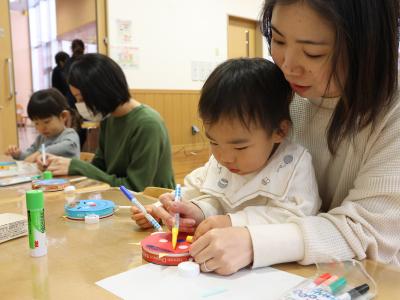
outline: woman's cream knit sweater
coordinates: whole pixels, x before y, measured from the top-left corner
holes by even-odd
[[[248,226],[253,241],[254,257],[253,267],[264,266],[282,262],[295,261],[305,264],[327,261],[332,259],[367,258],[396,265],[400,265],[400,101],[396,100],[389,111],[376,123],[374,130],[369,126],[356,135],[354,142],[347,140],[342,142],[335,156],[331,155],[327,146],[326,133],[337,99],[327,99],[314,101],[296,97],[291,106],[293,125],[292,139],[309,150],[312,156],[322,202],[322,211],[319,215],[300,218],[291,218],[289,224],[279,224],[256,226]]]

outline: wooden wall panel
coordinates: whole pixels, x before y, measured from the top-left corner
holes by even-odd
[[[134,89],[130,91],[133,97],[140,102],[148,105],[158,111],[165,121],[169,134],[173,150],[180,150],[183,146],[187,150],[203,149],[208,142],[206,140],[204,136],[204,130],[201,121],[198,116],[197,107],[200,93],[199,91],[183,90],[144,90]],[[201,131],[198,135],[192,135],[191,128],[192,125],[196,125]]]
[[[75,30],[80,27],[96,21],[96,1],[92,0],[56,0],[56,14],[57,32],[57,36],[67,33],[71,31]]]

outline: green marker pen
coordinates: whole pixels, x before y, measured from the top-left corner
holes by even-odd
[[[47,254],[47,246],[45,229],[44,206],[44,196],[42,190],[31,190],[26,192],[27,215],[28,217],[28,227],[29,239],[30,255],[33,257],[38,257],[43,256]]]

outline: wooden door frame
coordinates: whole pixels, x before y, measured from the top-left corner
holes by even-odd
[[[108,42],[107,21],[107,0],[95,0],[96,2],[96,21],[97,39],[98,53],[105,54],[103,55],[108,55]]]
[[[6,18],[8,20],[8,24],[4,24],[4,28],[0,26],[4,32],[1,38],[5,40],[8,39],[4,46],[9,49],[3,48],[6,55],[5,58],[9,58],[11,60],[9,62],[3,61],[0,62],[1,70],[0,80],[4,80],[5,88],[0,91],[2,98],[4,95],[4,99],[0,99],[0,106],[2,106],[1,110],[4,112],[8,108],[12,110],[7,112],[12,114],[13,120],[12,124],[6,124],[0,121],[0,124],[4,126],[4,128],[0,128],[0,134],[2,135],[0,143],[0,148],[1,154],[5,149],[10,144],[18,145],[18,135],[16,119],[16,105],[15,82],[14,63],[11,26],[11,22],[10,7],[8,0],[5,5],[7,9],[1,12]],[[12,69],[11,74],[9,74],[8,68]],[[10,88],[14,89],[11,92]],[[6,95],[8,91],[10,94]],[[11,62],[11,66],[6,64],[10,64]],[[4,59],[1,57],[2,61]],[[4,138],[7,136],[7,139]],[[7,132],[7,134],[3,133]]]
[[[227,54],[229,50],[229,30],[230,18],[240,19],[241,20],[245,21],[254,22],[256,23],[255,42],[255,56],[258,57],[264,57],[263,48],[263,36],[261,32],[259,24],[259,20],[257,20],[246,18],[239,16],[228,14],[227,15],[227,24],[226,28],[227,44]]]

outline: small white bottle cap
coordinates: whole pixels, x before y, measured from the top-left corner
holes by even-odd
[[[200,273],[200,268],[198,264],[194,262],[190,261],[186,261],[179,264],[178,265],[178,270],[179,274],[183,277],[190,278],[198,276]]]
[[[85,223],[88,224],[95,224],[99,223],[99,215],[95,214],[89,214],[85,216]]]
[[[71,185],[69,186],[68,186],[64,188],[64,192],[68,192],[75,191],[76,190],[75,186]]]

